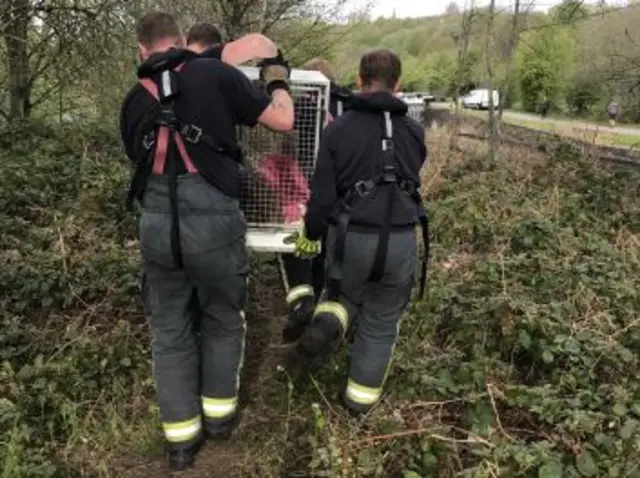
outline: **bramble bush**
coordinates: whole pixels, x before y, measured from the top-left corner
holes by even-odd
[[[114,131],[106,131],[97,125],[60,129],[37,123],[16,125],[0,133],[0,157],[3,167],[0,177],[1,243],[0,287],[3,291],[0,318],[0,468],[3,477],[80,476],[79,471],[69,467],[65,455],[75,442],[91,441],[102,435],[118,436],[141,408],[132,405],[131,394],[150,395],[148,339],[142,336],[140,309],[137,297],[138,261],[134,242],[133,217],[125,213],[122,204],[129,174]]]
[[[505,149],[494,163],[481,154],[458,155],[451,151],[438,152],[425,177],[434,241],[428,300],[414,305],[404,321],[384,402],[363,425],[321,406],[311,434],[313,467],[331,471],[329,476],[478,477],[640,477],[640,377],[637,372],[640,334],[640,170],[602,165],[580,157],[561,145],[547,159],[518,149]]]
[[[450,152],[434,136],[425,184],[433,237],[428,300],[414,303],[403,322],[383,402],[364,420],[351,419],[333,400],[345,381],[345,352],[337,356],[299,390],[273,373],[262,377],[249,402],[236,445],[248,459],[234,463],[235,476],[434,477],[640,477],[640,403],[638,350],[640,345],[640,171],[594,163],[561,148],[546,157],[519,149],[503,149],[499,159],[490,162],[481,151]],[[123,206],[129,175],[116,133],[91,125],[66,129],[31,123],[0,132],[1,281],[0,344],[0,468],[2,477],[126,476],[114,472],[113,462],[126,450],[141,457],[157,442],[148,336],[138,296],[139,264],[134,217]],[[264,309],[270,288],[277,287],[270,268],[254,269],[254,277],[265,289],[252,300],[261,320],[250,320],[249,327],[274,327],[269,340],[279,340],[279,323],[265,320],[276,312]],[[219,457],[210,466],[222,466]]]

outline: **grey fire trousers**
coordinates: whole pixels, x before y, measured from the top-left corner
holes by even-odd
[[[178,209],[180,220],[180,239],[184,266],[181,270],[175,265],[170,243],[171,219],[167,179],[163,176],[151,176],[145,192],[140,227],[140,245],[145,279],[143,299],[149,310],[152,341],[154,375],[162,425],[167,441],[176,448],[191,445],[201,437],[203,427],[215,433],[234,419],[237,412],[237,396],[244,349],[245,329],[244,309],[246,301],[249,264],[245,243],[246,221],[237,201],[225,195],[210,185],[199,174],[178,176]]]
[[[388,252],[382,279],[378,282],[369,281],[378,242],[378,234],[365,232],[347,232],[342,271],[341,293],[338,301],[329,301],[325,290],[314,313],[314,320],[331,320],[339,325],[344,335],[351,328],[354,337],[349,352],[349,376],[344,395],[346,404],[355,411],[361,412],[369,409],[379,400],[388,371],[396,341],[401,317],[409,302],[414,283],[417,259],[417,249],[416,234],[414,230],[390,232]],[[326,267],[325,277],[329,278],[335,247],[335,229],[330,228],[327,238]]]

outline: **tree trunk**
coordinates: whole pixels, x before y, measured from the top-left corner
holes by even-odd
[[[468,54],[470,36],[475,14],[475,6],[473,0],[470,3],[468,11],[463,12],[462,17],[460,34],[456,39],[458,46],[457,69],[456,76],[454,82],[454,109],[451,121],[452,125],[449,145],[451,149],[457,149],[458,145],[457,140],[460,128],[460,91],[462,80],[462,75],[466,69],[466,65]]]
[[[491,159],[495,161],[497,153],[499,137],[496,125],[494,97],[493,96],[493,76],[492,53],[492,42],[493,28],[495,13],[495,0],[491,0],[489,7],[485,45],[485,53],[487,74],[488,100],[489,109],[488,120],[489,137],[490,155]]]
[[[514,54],[519,41],[520,32],[519,30],[520,0],[515,0],[514,9],[514,15],[513,13],[509,42],[509,57],[507,62],[504,87],[500,91],[501,100],[499,101],[497,118],[499,123],[502,120],[505,102],[511,92],[510,90],[511,76],[513,68],[514,58]]]
[[[8,64],[10,104],[9,119],[18,119],[28,117],[31,110],[30,100],[31,92],[31,86],[29,82],[29,64],[27,46],[27,37],[30,15],[30,7],[29,0],[13,0],[6,3],[2,16],[2,21],[4,25],[3,34],[7,50]]]

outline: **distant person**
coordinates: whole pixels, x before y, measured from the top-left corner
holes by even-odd
[[[542,118],[546,118],[551,108],[551,103],[549,99],[545,98],[542,102],[540,108],[540,113]]]
[[[611,127],[615,127],[617,119],[618,119],[619,113],[620,108],[618,102],[614,100],[612,100],[607,107],[607,111],[609,120],[609,123]]]

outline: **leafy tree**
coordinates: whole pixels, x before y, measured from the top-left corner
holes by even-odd
[[[460,8],[456,2],[450,2],[446,8],[445,13],[447,15],[459,15],[460,13]]]
[[[588,16],[589,11],[583,0],[564,0],[561,4],[554,7],[550,10],[550,14],[555,22],[566,24],[573,24],[574,22],[582,20]]]
[[[587,115],[590,111],[598,102],[603,93],[602,89],[602,85],[599,79],[595,78],[585,78],[577,76],[572,81],[567,91],[567,104],[571,113],[581,116]]]
[[[566,87],[572,61],[574,48],[572,38],[562,29],[549,27],[532,32],[528,35],[528,40],[520,44],[518,63],[520,89],[524,110],[535,112],[538,102],[545,98],[555,101],[559,99]]]
[[[430,73],[427,84],[428,88],[432,93],[439,92],[445,94],[449,93],[450,86],[454,80],[455,71],[456,67],[454,58],[441,52],[428,63],[428,70]]]

